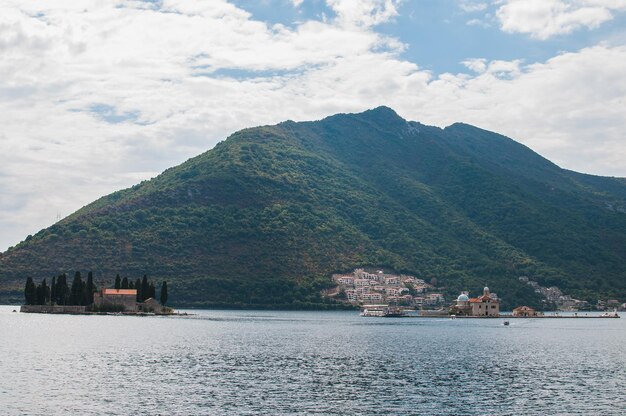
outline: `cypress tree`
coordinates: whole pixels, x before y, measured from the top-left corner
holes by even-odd
[[[67,305],[69,296],[69,291],[67,283],[67,277],[65,273],[58,277],[57,282],[57,291],[56,289],[57,296],[57,300],[58,304],[63,305]]]
[[[28,277],[26,281],[25,289],[24,294],[25,292],[25,303],[28,305],[34,305],[36,302],[36,286],[31,277]]]
[[[74,279],[72,283],[70,295],[70,305],[80,305],[82,302],[82,294],[83,284],[80,272],[78,270],[75,274]]]
[[[141,297],[139,301],[142,302],[146,300],[146,299],[150,297],[150,290],[147,278],[147,275],[144,275],[141,284]]]
[[[56,292],[57,289],[56,284],[56,278],[54,275],[51,282],[51,286],[50,301],[53,306],[57,301]]]
[[[129,287],[129,283],[127,277],[124,277],[122,280],[121,285],[121,289],[128,289]]]
[[[35,298],[36,296],[35,303],[37,305],[42,305],[43,303],[43,293],[42,289],[43,289],[41,284],[40,284],[36,286],[36,292]]]
[[[160,296],[160,301],[163,306],[165,306],[167,302],[168,298],[168,293],[167,282],[165,281],[163,281]]]
[[[116,289],[120,289],[121,287],[121,280],[119,274],[117,274],[115,280],[114,288]]]
[[[41,285],[42,286],[41,293],[41,305],[44,305],[48,303],[50,299],[50,290],[47,284],[47,282],[45,278],[44,278]]]
[[[128,288],[131,289],[135,289],[134,282],[131,281],[133,280],[129,281]]]
[[[135,284],[135,289],[137,290],[136,301],[138,302],[142,302],[142,298],[141,300],[142,294],[142,290],[141,292],[142,287],[141,280],[138,278],[137,277]]]
[[[93,281],[93,273],[90,271],[88,274],[87,282],[86,287],[86,294],[85,305],[89,305],[93,304],[93,300],[94,296],[95,288]]]
[[[143,300],[150,298],[156,299],[156,291],[155,286],[153,282],[150,282],[149,289],[149,296],[148,296]]]
[[[88,296],[87,285],[85,281],[83,281],[82,284],[81,291],[80,304],[83,305],[88,305]]]

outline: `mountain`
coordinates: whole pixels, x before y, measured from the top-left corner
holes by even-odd
[[[319,292],[332,285],[330,275],[360,267],[382,267],[436,280],[450,294],[469,289],[476,294],[485,284],[502,297],[506,308],[522,303],[537,305],[537,295],[517,278],[525,275],[545,286],[555,285],[576,297],[592,300],[610,297],[626,301],[626,180],[586,175],[562,169],[526,147],[506,137],[459,122],[443,129],[404,120],[389,108],[381,107],[358,114],[340,114],[315,122],[289,122],[239,131],[207,152],[134,187],[105,196],[0,255],[0,292],[4,300],[21,301],[23,282],[28,275],[39,279],[74,270],[94,271],[97,282],[104,277],[110,280],[117,272],[134,278],[146,273],[155,280],[168,279],[171,299],[180,306],[254,306],[311,307],[326,303]]]

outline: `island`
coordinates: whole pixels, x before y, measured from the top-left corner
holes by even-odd
[[[53,278],[49,286],[45,278],[37,286],[31,277],[27,278],[24,291],[25,299],[25,304],[21,306],[20,312],[29,313],[74,314],[113,314],[136,315],[170,315],[176,313],[173,309],[167,306],[169,296],[167,282],[163,281],[161,285],[160,296],[160,301],[156,301],[156,288],[153,282],[148,281],[147,274],[133,282],[126,278],[115,277],[114,288],[97,288],[94,282],[93,273],[89,272],[86,282],[82,280],[81,272],[76,272],[70,286],[67,282],[67,274],[62,274]]]

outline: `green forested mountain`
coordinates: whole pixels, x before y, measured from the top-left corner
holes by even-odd
[[[523,274],[545,285],[557,285],[566,292],[584,299],[617,298],[626,301],[626,182],[622,179],[592,176],[564,170],[512,139],[464,124],[454,124],[443,129],[405,121],[389,108],[382,107],[359,114],[341,114],[314,122],[288,122],[239,131],[209,151],[136,186],[102,198],[0,255],[0,291],[5,299],[21,299],[23,283],[28,275],[38,279],[76,270],[93,271],[97,279],[121,273],[134,278],[147,273],[152,279],[169,281],[171,302],[180,305],[212,306],[229,305],[302,307],[323,302],[319,292],[331,284],[330,273],[347,271],[360,266],[384,267],[430,279],[434,277],[452,293],[465,288],[477,293],[486,283],[504,299],[506,306],[537,301],[531,289],[517,280]]]

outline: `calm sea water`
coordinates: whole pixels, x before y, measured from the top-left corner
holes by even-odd
[[[146,414],[181,415],[333,414],[350,415],[488,415],[553,414],[626,415],[626,319],[576,320],[512,320],[507,328],[501,319],[404,319],[362,318],[353,312],[196,311],[196,316],[182,317],[67,316],[12,313],[13,307],[1,306],[0,311],[0,415],[113,415]]]

